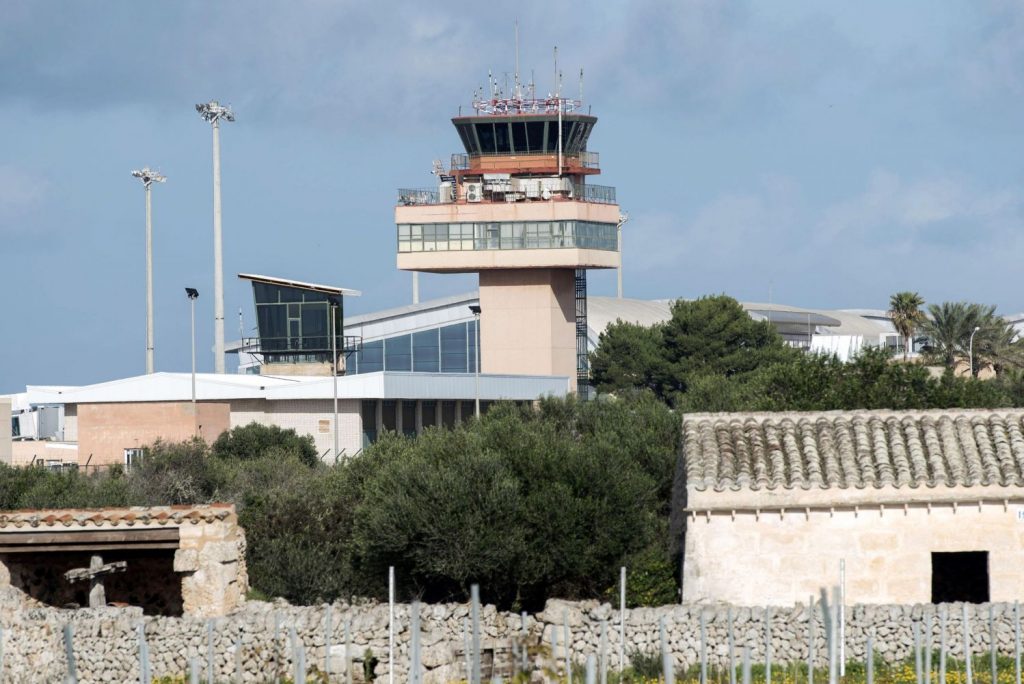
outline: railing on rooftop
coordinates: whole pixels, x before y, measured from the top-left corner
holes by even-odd
[[[612,186],[585,184],[574,184],[573,199],[580,201],[607,204],[616,204],[616,188]]]
[[[565,199],[602,204],[616,204],[616,187],[610,186],[587,184],[573,184],[573,195]],[[430,189],[398,189],[398,206],[436,205],[441,203],[439,190]],[[505,203],[509,201],[507,193],[485,194],[484,202]],[[519,199],[525,199],[520,195]]]
[[[467,153],[455,153],[451,155],[451,170],[456,171],[467,170],[471,168],[471,159],[482,157],[504,157],[517,158],[521,162],[527,162],[533,157],[540,155],[552,157],[557,157],[557,151],[540,153],[534,152],[504,153],[490,153],[479,155],[471,155]],[[582,151],[575,153],[567,153],[563,155],[565,166],[570,167],[575,165],[588,169],[600,169],[599,152],[587,151]]]
[[[439,189],[423,188],[400,188],[398,191],[398,205],[402,206],[425,205],[440,204]]]

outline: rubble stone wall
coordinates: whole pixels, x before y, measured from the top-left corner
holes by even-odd
[[[290,677],[297,651],[292,644],[301,644],[308,672],[331,670],[331,681],[345,681],[347,629],[355,682],[363,681],[363,659],[368,650],[377,661],[378,682],[388,671],[388,605],[378,604],[295,607],[282,603],[249,602],[229,616],[209,620],[193,617],[143,617],[138,608],[65,610],[23,607],[9,588],[0,597],[5,682],[63,681],[67,667],[63,637],[64,624],[70,624],[79,683],[139,681],[139,624],[143,625],[152,677],[188,675],[191,657],[196,659],[204,679],[210,644],[214,655],[215,681],[234,681],[239,663],[245,682],[272,682],[277,672]],[[608,668],[618,668],[619,613],[606,603],[550,601],[543,612],[526,616],[524,638],[522,616],[485,606],[481,611],[481,643],[487,657],[492,650],[507,660],[513,644],[528,644],[531,664],[537,671],[557,665],[564,659],[565,629],[568,624],[573,661],[580,663],[600,651],[602,630],[606,635]],[[683,668],[699,662],[700,618],[704,613],[710,667],[724,667],[729,663],[728,626],[731,614],[737,663],[743,648],[749,646],[755,663],[764,659],[766,608],[685,605],[627,610],[625,655],[658,651],[663,620],[676,664]],[[913,624],[929,634],[936,650],[939,644],[939,608],[932,606],[877,605],[848,607],[845,622],[845,650],[848,659],[863,658],[866,638],[873,633],[876,652],[889,661],[913,657]],[[426,683],[464,680],[464,627],[471,613],[465,604],[420,605],[422,657]],[[808,608],[769,608],[773,663],[803,661],[807,658]],[[987,653],[990,642],[989,617],[991,609],[998,652],[1011,656],[1014,649],[1014,604],[967,605],[972,653]],[[402,682],[408,674],[410,647],[410,605],[396,606],[395,674]],[[955,657],[962,653],[962,603],[942,607],[947,614],[947,646]],[[827,657],[822,614],[813,611],[817,663],[824,666]],[[556,660],[551,659],[552,632],[557,632]]]

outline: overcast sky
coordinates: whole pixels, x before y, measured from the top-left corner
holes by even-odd
[[[215,99],[232,104],[238,120],[222,128],[226,336],[237,339],[240,308],[247,330],[254,324],[250,290],[234,274],[255,272],[361,289],[364,297],[347,301],[350,314],[411,302],[411,275],[395,270],[394,189],[431,185],[430,163],[461,149],[450,121],[492,70],[502,81],[514,64],[513,21],[519,19],[521,68],[545,94],[552,88],[552,47],[557,45],[567,90],[576,93],[576,73],[585,68],[585,98],[599,119],[589,147],[601,153],[602,184],[613,185],[630,219],[624,230],[625,295],[640,298],[690,297],[723,291],[740,299],[827,308],[884,308],[894,290],[916,289],[930,302],[963,299],[995,304],[1005,313],[1023,310],[1020,283],[1024,106],[1024,3],[1005,0],[836,2],[683,0],[583,3],[269,2],[0,2],[0,267],[7,293],[0,339],[0,392],[21,391],[26,384],[83,384],[143,373],[145,368],[144,192],[129,171],[149,164],[169,177],[154,190],[156,369],[184,371],[190,366],[187,285],[201,290],[197,314],[200,370],[212,370],[212,217],[210,128],[195,112],[194,103]],[[423,299],[474,289],[470,276],[423,276]],[[614,295],[614,273],[591,272],[591,293]]]

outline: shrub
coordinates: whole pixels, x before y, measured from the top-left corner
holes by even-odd
[[[294,454],[304,463],[311,467],[321,463],[311,435],[298,435],[294,429],[285,429],[272,425],[265,425],[253,422],[248,425],[234,428],[221,434],[211,447],[213,455],[218,458],[242,460],[252,459],[266,454],[273,449]]]

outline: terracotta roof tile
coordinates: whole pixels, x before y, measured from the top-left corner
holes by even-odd
[[[211,504],[209,505],[116,508],[94,509],[60,509],[0,511],[0,528],[12,527],[17,528],[61,525],[66,527],[74,525],[81,526],[110,527],[153,524],[166,525],[179,525],[186,521],[196,524],[203,522],[213,522],[223,520],[235,515],[233,504]]]
[[[847,488],[941,486],[1024,486],[1024,410],[873,411],[757,414],[697,414],[684,417],[684,454],[689,485],[699,490],[802,488]]]

